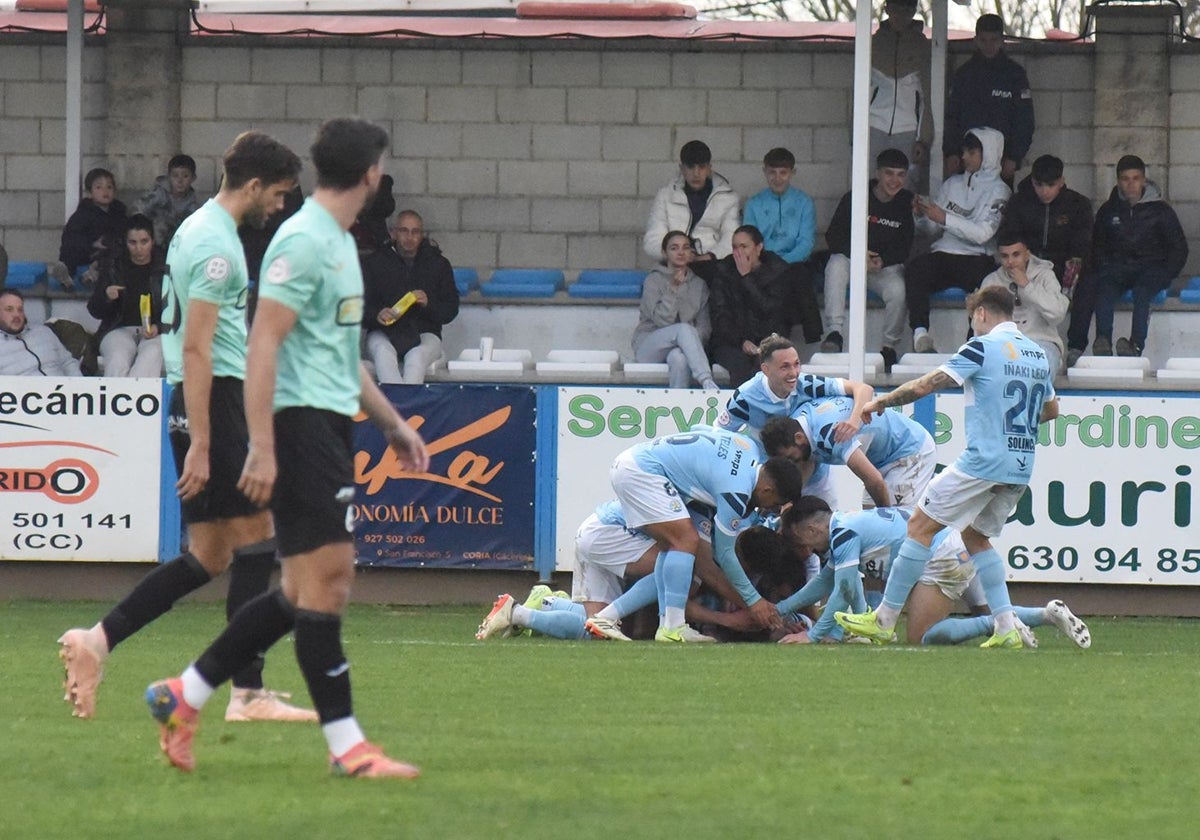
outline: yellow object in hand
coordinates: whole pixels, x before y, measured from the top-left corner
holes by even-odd
[[[140,314],[143,328],[149,331],[152,312],[151,295],[147,293],[140,296],[139,303]]]
[[[415,293],[410,291],[400,298],[391,308],[397,313],[396,317],[387,321],[386,325],[392,324],[410,308],[416,301],[416,297]]]

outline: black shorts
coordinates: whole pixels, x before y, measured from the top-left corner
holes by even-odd
[[[209,479],[204,490],[195,498],[181,503],[183,521],[189,524],[254,515],[261,511],[236,488],[248,450],[248,431],[245,418],[242,380],[230,377],[215,377],[212,382],[209,411],[210,430]],[[182,473],[185,457],[190,445],[183,387],[182,382],[173,388],[168,413],[168,427],[177,473]]]
[[[286,557],[308,552],[329,544],[353,541],[352,505],[355,495],[352,446],[353,418],[330,411],[305,407],[294,407],[277,412],[274,419],[277,476],[272,504],[280,555]]]

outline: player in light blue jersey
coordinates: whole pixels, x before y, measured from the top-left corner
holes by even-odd
[[[713,429],[681,433],[638,444],[617,456],[609,475],[629,527],[641,530],[654,538],[660,550],[654,573],[660,608],[660,627],[655,639],[673,642],[685,641],[694,631],[685,624],[685,610],[699,538],[686,506],[693,501],[714,510],[713,552],[715,560],[760,625],[773,628],[781,623],[777,611],[751,585],[735,556],[734,541],[738,533],[753,524],[752,515],[756,510],[771,511],[800,496],[802,480],[796,464],[779,457],[760,462],[755,441],[734,433]]]
[[[1033,467],[1039,424],[1058,416],[1058,403],[1046,355],[1038,345],[1021,334],[1011,319],[1015,300],[1007,288],[992,286],[971,293],[966,303],[975,337],[966,343],[940,368],[873,400],[864,410],[864,416],[911,402],[938,390],[962,385],[966,404],[966,448],[956,461],[929,484],[908,525],[908,537],[896,561],[878,611],[838,616],[839,623],[851,632],[883,640],[891,638],[898,614],[930,555],[930,540],[943,526],[959,529],[975,566],[995,622],[995,634],[982,646],[1016,648],[1023,646],[1019,625],[1008,595],[1002,558],[991,545],[1027,487]]]
[[[865,490],[864,503],[880,507],[911,507],[933,477],[936,466],[936,447],[930,434],[920,424],[897,411],[885,411],[863,426],[855,436],[839,443],[834,432],[854,410],[851,400],[845,397],[831,397],[808,402],[796,410],[791,417],[772,417],[762,429],[761,442],[769,455],[782,455],[801,463],[811,460],[823,465],[846,465],[863,483]]]

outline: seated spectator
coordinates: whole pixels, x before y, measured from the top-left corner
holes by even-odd
[[[396,211],[396,203],[393,193],[394,181],[392,176],[384,174],[381,179],[379,188],[372,201],[358,216],[350,231],[355,240],[360,256],[364,257],[379,248],[391,246],[388,219]]]
[[[936,352],[936,345],[928,331],[931,294],[956,286],[969,293],[977,289],[983,278],[995,269],[994,244],[1003,209],[1012,191],[1000,180],[1000,159],[1004,137],[997,131],[985,127],[968,130],[962,141],[962,160],[965,173],[948,177],[941,187],[936,202],[920,195],[914,200],[913,209],[919,227],[942,233],[931,247],[931,252],[917,257],[908,264],[905,271],[906,295],[910,326],[914,329],[913,343],[915,352]]]
[[[898,356],[897,350],[904,335],[905,301],[904,263],[911,249],[914,235],[913,194],[904,188],[909,169],[908,157],[899,149],[886,149],[877,156],[876,178],[870,184],[867,211],[867,288],[882,297],[885,306],[884,327],[881,350],[886,369],[889,373]],[[846,316],[846,295],[850,279],[851,219],[851,193],[847,192],[840,200],[826,233],[826,241],[832,253],[825,267],[825,316],[829,331],[820,347],[825,352],[842,352]]]
[[[703,141],[693,140],[683,144],[680,153],[680,175],[670,184],[659,190],[653,204],[643,243],[644,252],[657,261],[660,257],[662,240],[669,231],[680,230],[691,236],[697,256],[693,262],[704,262],[728,256],[732,249],[731,241],[734,230],[739,224],[739,199],[726,178],[713,171],[711,150]],[[707,269],[701,276],[710,275],[712,266],[708,264]]]
[[[822,331],[820,311],[813,287],[811,268],[807,261],[812,253],[816,234],[816,213],[812,198],[790,183],[795,171],[795,156],[786,148],[773,148],[764,156],[763,169],[768,188],[750,198],[745,205],[743,223],[757,227],[762,232],[765,250],[772,252],[789,264],[788,282],[791,288],[788,316],[790,324],[801,324],[807,342],[814,342],[820,339]]]
[[[162,253],[154,244],[154,222],[142,214],[135,214],[130,220],[124,253],[103,263],[98,279],[88,303],[88,311],[101,322],[96,333],[100,354],[105,360],[105,376],[158,377],[162,376],[163,358],[160,338],[162,281],[166,268]]]
[[[168,175],[157,177],[153,188],[142,196],[135,207],[135,212],[146,216],[153,224],[153,240],[165,249],[179,224],[201,206],[193,186],[196,175],[196,165],[193,158],[185,154],[177,154],[168,161]]]
[[[421,215],[412,210],[404,210],[397,216],[392,232],[394,245],[378,249],[363,260],[367,354],[374,364],[378,381],[382,383],[423,384],[427,367],[442,355],[441,328],[458,316],[459,299],[451,265],[434,242],[425,237]],[[415,301],[401,310],[395,306],[411,292]]]
[[[88,266],[110,251],[116,253],[124,238],[127,214],[125,205],[115,198],[115,178],[107,169],[95,168],[86,173],[84,182],[86,195],[81,200],[76,210],[69,218],[62,232],[59,261],[64,264],[66,271],[72,278],[80,266]],[[95,282],[94,271],[87,283]]]
[[[711,332],[708,304],[709,288],[688,266],[694,254],[689,236],[681,231],[671,231],[664,238],[662,246],[663,265],[651,269],[643,284],[639,322],[633,337],[634,361],[646,363],[667,363],[669,371],[669,386],[673,388],[689,388],[694,381],[706,390],[720,390],[714,380],[704,346]]]
[[[759,365],[759,343],[773,333],[786,333],[786,303],[789,292],[786,275],[787,265],[780,257],[764,249],[762,233],[754,226],[744,225],[737,228],[732,238],[733,253],[717,262],[715,275],[711,284],[709,304],[712,325],[711,358],[729,371],[731,383],[743,383],[756,373]]]
[[[24,311],[24,298],[16,289],[0,290],[0,375],[69,376],[81,376],[80,364],[62,344],[51,329],[47,325],[29,326]]]
[[[1006,286],[1014,297],[1013,321],[1022,333],[1045,351],[1052,376],[1057,375],[1062,368],[1063,343],[1059,333],[1059,326],[1066,316],[1070,303],[1053,271],[1052,263],[1032,254],[1023,235],[1015,230],[1002,231],[998,237],[998,254],[1000,268],[987,276],[981,284],[981,288],[995,285]]]
[[[1151,300],[1160,291],[1168,287],[1186,263],[1189,248],[1176,213],[1164,199],[1157,185],[1146,178],[1145,165],[1140,157],[1130,154],[1122,157],[1117,164],[1117,185],[1097,213],[1093,239],[1093,250],[1097,284],[1096,317],[1096,336],[1093,346],[1093,355],[1111,355],[1115,303],[1125,291],[1132,289],[1134,305],[1130,337],[1117,340],[1116,351],[1119,356],[1141,356],[1148,334]]]
[[[1095,282],[1089,267],[1092,229],[1094,220],[1090,199],[1066,187],[1062,161],[1053,155],[1042,155],[1033,162],[1031,175],[1022,180],[1005,208],[1000,229],[1000,238],[1010,233],[1020,236],[1034,256],[1050,261],[1063,290],[1073,298],[1068,336],[1067,367],[1072,366],[1086,348],[1095,299]]]

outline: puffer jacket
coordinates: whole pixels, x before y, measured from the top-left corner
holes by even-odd
[[[693,221],[687,197],[684,191],[685,182],[681,174],[670,184],[659,190],[653,204],[643,243],[645,253],[657,262],[661,257],[663,237],[672,230],[684,231],[692,237],[698,254],[712,253],[718,259],[732,254],[732,236],[739,224],[739,198],[726,178],[715,172],[711,175],[712,190],[701,218]]]
[[[1160,188],[1153,182],[1148,180],[1140,200],[1132,204],[1125,200],[1118,187],[1114,187],[1110,196],[1097,213],[1093,235],[1093,250],[1096,266],[1100,268],[1110,264],[1141,264],[1162,268],[1169,278],[1177,277],[1187,260],[1189,251],[1187,241],[1176,213],[1163,198]]]

